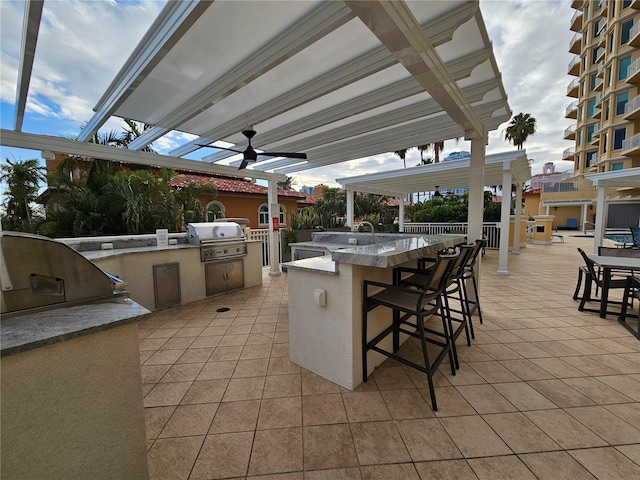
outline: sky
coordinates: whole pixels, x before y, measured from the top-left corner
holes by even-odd
[[[46,0],[23,127],[24,132],[68,137],[79,134],[81,124],[91,119],[93,107],[165,3],[159,0]],[[541,173],[546,162],[555,162],[556,171],[572,171],[572,162],[562,161],[562,151],[574,145],[563,138],[564,129],[572,123],[564,117],[566,107],[573,99],[566,96],[566,89],[572,78],[566,73],[573,55],[568,52],[570,39],[575,34],[568,29],[574,11],[567,0],[480,0],[480,7],[513,114],[528,113],[536,118],[539,130],[524,143],[534,174]],[[23,1],[0,0],[0,125],[7,129],[14,129],[14,110],[22,26]],[[321,184],[338,187],[335,179],[403,167],[402,161],[391,153],[292,174],[294,189]],[[513,150],[512,146],[503,139],[507,122],[490,133],[487,154]],[[0,160],[22,160],[40,158],[40,151],[0,147]],[[176,132],[153,143],[153,147],[160,153],[164,153],[191,138]],[[470,150],[469,141],[446,141],[441,158],[451,152]],[[410,166],[419,164],[420,154],[416,149],[408,151],[406,164]],[[112,118],[102,130],[121,130],[121,122]]]

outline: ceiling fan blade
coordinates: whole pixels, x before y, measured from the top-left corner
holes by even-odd
[[[276,157],[283,157],[297,159],[307,159],[307,154],[305,153],[280,152],[260,152],[262,153],[258,153],[258,155],[262,155]]]
[[[237,153],[244,153],[244,151],[237,150],[229,148],[211,145],[207,145],[197,144],[199,147],[212,148],[216,149],[220,149]]]
[[[249,160],[245,159],[243,159],[238,169],[239,170],[245,169],[250,162]]]

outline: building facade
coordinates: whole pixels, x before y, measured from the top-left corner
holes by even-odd
[[[576,77],[568,84],[567,95],[575,99],[566,108],[566,118],[575,119],[576,123],[566,128],[564,138],[575,142],[575,148],[565,149],[564,160],[573,160],[576,179],[583,178],[584,174],[606,172],[640,166],[640,99],[638,88],[640,81],[640,0],[572,0],[571,5],[575,10],[570,27],[575,33],[569,45],[569,51],[575,55],[568,67],[568,74]]]

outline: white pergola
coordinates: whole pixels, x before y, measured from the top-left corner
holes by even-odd
[[[94,111],[75,146],[52,137],[24,133],[22,128],[41,18],[47,11],[47,1],[26,1],[21,58],[17,87],[14,129],[0,131],[2,145],[64,152],[145,164],[152,162],[182,169],[241,175],[269,181],[270,218],[277,212],[277,182],[296,172],[454,138],[471,139],[471,175],[478,175],[483,165],[487,133],[510,118],[511,112],[477,0],[416,1],[356,0],[332,1],[218,1],[188,0],[168,2],[102,96],[95,100]],[[257,151],[306,152],[308,159],[261,157],[247,169],[237,173],[238,157],[226,150],[212,151],[199,162],[181,157],[220,140],[243,150],[248,143],[240,132],[249,125],[258,132],[252,142]],[[114,115],[153,125],[123,151],[85,143]],[[175,130],[197,136],[165,155],[150,158],[139,150]],[[270,224],[272,258],[277,258],[277,238]],[[279,274],[279,265],[272,265],[272,274]]]
[[[633,188],[640,188],[640,167],[636,167],[628,169],[598,173],[585,174],[585,178],[591,181],[597,190],[596,203],[596,215],[594,231],[594,248],[593,253],[597,254],[598,250],[598,246],[602,245],[607,223],[606,218],[610,201],[607,195],[607,188],[622,188],[626,187]]]
[[[347,221],[353,225],[353,201],[355,192],[372,193],[396,197],[400,200],[399,205],[400,230],[403,231],[404,217],[404,206],[403,199],[407,193],[423,190],[469,188],[469,238],[481,238],[483,211],[483,192],[485,186],[503,186],[503,198],[500,223],[502,232],[509,232],[510,213],[511,185],[516,185],[516,206],[522,203],[522,187],[531,177],[531,171],[525,150],[517,150],[487,156],[481,169],[474,169],[472,158],[426,165],[353,177],[336,179],[347,192]],[[500,246],[498,274],[507,276],[509,234],[500,236]],[[515,228],[513,253],[518,253],[520,241],[519,236],[519,228]],[[515,208],[515,225],[520,225],[521,211]],[[482,200],[472,202],[471,197]]]

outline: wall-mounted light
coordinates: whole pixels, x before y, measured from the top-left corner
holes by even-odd
[[[558,209],[558,207],[556,206],[554,206],[554,210],[557,211]]]
[[[592,210],[593,208],[593,204],[590,204],[589,206],[589,210]]]
[[[442,195],[440,191],[439,190],[439,186],[437,185],[436,184],[435,189],[436,189],[434,193],[434,197],[441,197]]]

